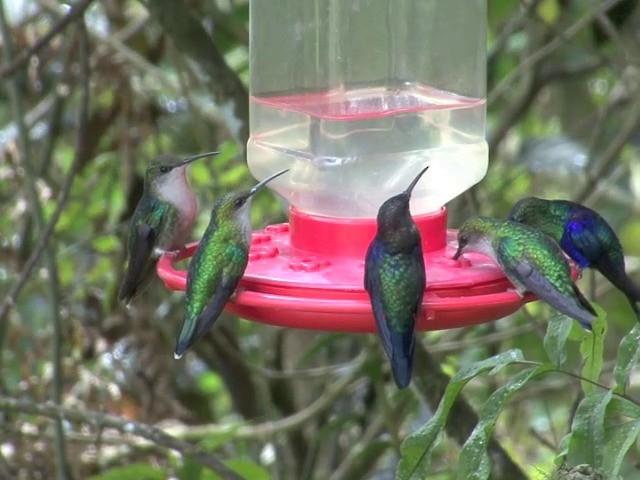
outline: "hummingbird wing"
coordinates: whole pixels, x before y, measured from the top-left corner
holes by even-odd
[[[223,274],[220,285],[215,290],[210,300],[199,316],[193,320],[185,319],[179,335],[174,354],[176,358],[182,357],[188,348],[192,346],[199,338],[211,328],[221,313],[229,299],[234,292],[240,279],[239,277]]]
[[[209,248],[216,245],[215,233],[218,226],[210,223],[189,266],[187,285],[185,308],[186,315],[178,336],[174,356],[179,359],[205,332],[211,328],[221,313],[229,299],[234,292],[246,268],[248,261],[248,250],[241,246],[232,246],[218,245],[218,252]]]
[[[392,354],[391,349],[391,337],[381,294],[382,290],[382,283],[380,273],[380,263],[384,252],[384,248],[378,240],[375,239],[370,245],[366,255],[365,267],[364,284],[365,288],[369,294],[375,319],[379,333],[381,337],[383,347],[387,356],[391,358]]]
[[[154,252],[158,237],[163,225],[165,205],[150,198],[146,199],[143,198],[132,218],[128,243],[129,261],[118,295],[119,300],[124,300],[127,304],[144,289],[152,277],[152,273],[157,263],[157,256]]]
[[[562,313],[577,320],[585,329],[590,330],[596,314],[592,307],[576,286],[571,278],[568,265],[558,246],[549,238],[547,245],[551,250],[550,258],[543,259],[547,268],[541,267],[533,256],[526,253],[522,255],[512,255],[517,249],[516,240],[507,236],[498,243],[497,254],[500,263],[508,276],[512,277],[528,291],[532,292],[540,299]],[[553,248],[557,249],[557,255],[553,255]]]
[[[198,325],[196,332],[196,338],[200,336],[210,328],[221,314],[225,306],[234,292],[240,279],[224,276],[220,286],[216,290],[210,301],[205,308],[197,321]]]

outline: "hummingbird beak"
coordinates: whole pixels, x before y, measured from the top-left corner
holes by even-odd
[[[428,169],[429,168],[428,166],[421,170],[411,183],[403,193],[407,195],[411,195],[411,192],[422,176]]]
[[[196,155],[185,158],[180,164],[180,166],[188,165],[196,160],[206,157],[216,155],[220,153],[219,151],[212,151],[214,152],[210,152]]]
[[[463,247],[461,246],[459,246],[456,252],[452,258],[454,260],[458,260],[461,255],[462,255],[462,251]]]
[[[250,190],[248,196],[252,196],[256,193],[269,182],[272,180],[289,171],[289,169],[285,169],[283,170],[278,172],[268,177],[257,184]]]

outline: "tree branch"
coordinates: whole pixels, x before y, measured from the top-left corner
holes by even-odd
[[[14,77],[7,82],[7,90],[11,106],[11,112],[18,131],[17,139],[19,147],[20,159],[25,171],[25,180],[26,190],[32,217],[40,235],[44,232],[44,217],[41,203],[36,186],[37,176],[33,163],[29,133],[25,124],[23,100],[17,81]],[[42,249],[45,253],[45,263],[48,275],[48,290],[50,303],[48,310],[53,332],[51,359],[53,374],[51,395],[55,403],[61,403],[62,395],[63,372],[61,356],[62,340],[62,329],[60,313],[60,301],[61,297],[57,265],[54,251],[44,243]],[[71,474],[66,452],[63,423],[59,420],[54,423],[56,459],[56,479],[61,480],[67,480],[71,478]],[[4,5],[0,4],[0,29],[2,37],[5,56],[10,64],[15,57],[13,41],[4,9]],[[2,323],[2,330],[6,329],[7,325]],[[3,332],[0,338],[6,337]]]
[[[545,58],[556,50],[582,30],[591,24],[593,20],[613,6],[619,3],[622,0],[606,0],[601,2],[598,6],[578,20],[572,25],[565,29],[557,35],[549,42],[527,57],[512,71],[492,89],[487,98],[487,104],[491,104],[506,92],[512,88],[512,84],[525,72],[529,71]]]
[[[640,122],[640,96],[637,91],[633,95],[634,100],[627,115],[627,119],[620,129],[618,133],[600,157],[595,165],[588,170],[586,185],[582,189],[576,196],[575,201],[579,203],[585,203],[594,192],[601,182],[603,177],[610,167],[618,158],[620,153],[631,137],[635,132],[637,127]]]
[[[52,39],[59,34],[70,24],[81,17],[94,0],[80,0],[70,8],[69,13],[63,17],[56,23],[51,28],[48,32],[39,39],[30,47],[22,51],[7,64],[0,68],[0,79],[4,78],[11,75],[24,66],[30,58],[38,53],[49,44]]]
[[[82,94],[78,122],[78,133],[76,142],[74,159],[65,179],[57,201],[56,208],[42,232],[37,245],[25,265],[18,279],[12,286],[0,305],[0,323],[5,322],[10,309],[15,303],[34,268],[46,248],[61,215],[68,202],[72,185],[80,165],[85,161],[86,138],[89,98],[89,72],[88,59],[81,61],[82,83]],[[81,45],[85,45],[84,39]]]
[[[239,131],[232,132],[244,149],[248,138],[249,126],[248,122],[249,114],[248,92],[245,86],[237,75],[227,64],[224,58],[207,32],[183,0],[149,0],[144,2],[153,17],[163,28],[166,33],[172,40],[177,50],[192,59],[200,68],[200,72],[207,76],[210,82],[206,85],[211,89],[218,104],[222,105],[230,101],[237,119],[240,123]]]
[[[11,411],[41,416],[60,421],[68,421],[89,424],[96,427],[113,428],[123,433],[129,433],[147,439],[160,446],[176,451],[185,456],[191,457],[199,463],[209,468],[221,476],[223,480],[243,480],[243,478],[228,468],[217,456],[205,452],[202,448],[169,435],[155,426],[129,421],[122,418],[93,411],[86,411],[75,408],[69,408],[49,403],[40,404],[25,400],[20,400],[0,395],[0,411]]]

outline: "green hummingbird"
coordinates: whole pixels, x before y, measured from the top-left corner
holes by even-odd
[[[364,286],[369,295],[377,326],[384,350],[391,364],[392,374],[398,388],[402,389],[410,384],[412,374],[416,321],[420,311],[426,283],[425,267],[421,243],[421,236],[411,215],[409,207],[411,192],[428,168],[426,166],[413,180],[405,191],[386,200],[379,209],[377,217],[377,232],[366,253],[365,264]]]
[[[615,231],[603,217],[595,211],[583,205],[565,200],[547,200],[534,197],[527,197],[519,201],[513,208],[509,216],[511,220],[524,223],[541,231],[556,240],[564,251],[581,269],[592,268],[597,270],[625,295],[639,320],[640,318],[640,289],[631,279],[626,271],[623,249]]]
[[[566,315],[575,319],[587,330],[591,330],[591,326],[596,317],[596,312],[575,284],[571,276],[570,268],[559,246],[552,238],[529,226],[508,220],[503,220],[486,217],[472,217],[464,222],[458,233],[458,248],[453,258],[457,259],[467,250],[487,255],[500,265],[506,276],[515,287],[517,292],[522,295],[528,290],[557,310]]]
[[[176,359],[181,358],[189,347],[209,329],[218,318],[227,302],[232,295],[247,266],[251,239],[250,205],[252,197],[269,182],[289,170],[285,169],[274,174],[263,180],[249,190],[229,193],[218,200],[212,210],[209,223],[188,267],[185,306],[185,316],[179,333],[174,355]]]
[[[128,239],[128,265],[117,298],[129,305],[131,300],[142,292],[151,279],[160,255],[165,252],[177,250],[183,246],[192,230],[197,211],[197,202],[186,176],[186,169],[189,164],[198,159],[218,154],[218,152],[210,152],[181,159],[172,155],[162,155],[152,160],[148,166],[145,173],[143,192],[132,217]]]

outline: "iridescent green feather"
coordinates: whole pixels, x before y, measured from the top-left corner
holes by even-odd
[[[203,248],[198,249],[190,262],[187,281],[187,297],[185,305],[186,320],[194,320],[200,315],[211,299],[212,293],[218,289],[225,279],[229,281],[238,281],[242,275],[248,262],[248,248],[236,240],[240,234],[239,229],[232,225],[220,228],[211,228],[206,231],[201,241]]]
[[[415,319],[416,299],[421,297],[421,283],[415,280],[423,277],[424,273],[420,271],[418,266],[411,255],[400,255],[386,255],[381,258],[379,269],[381,279],[380,286],[380,293],[389,328],[396,332],[400,333],[413,328]]]

